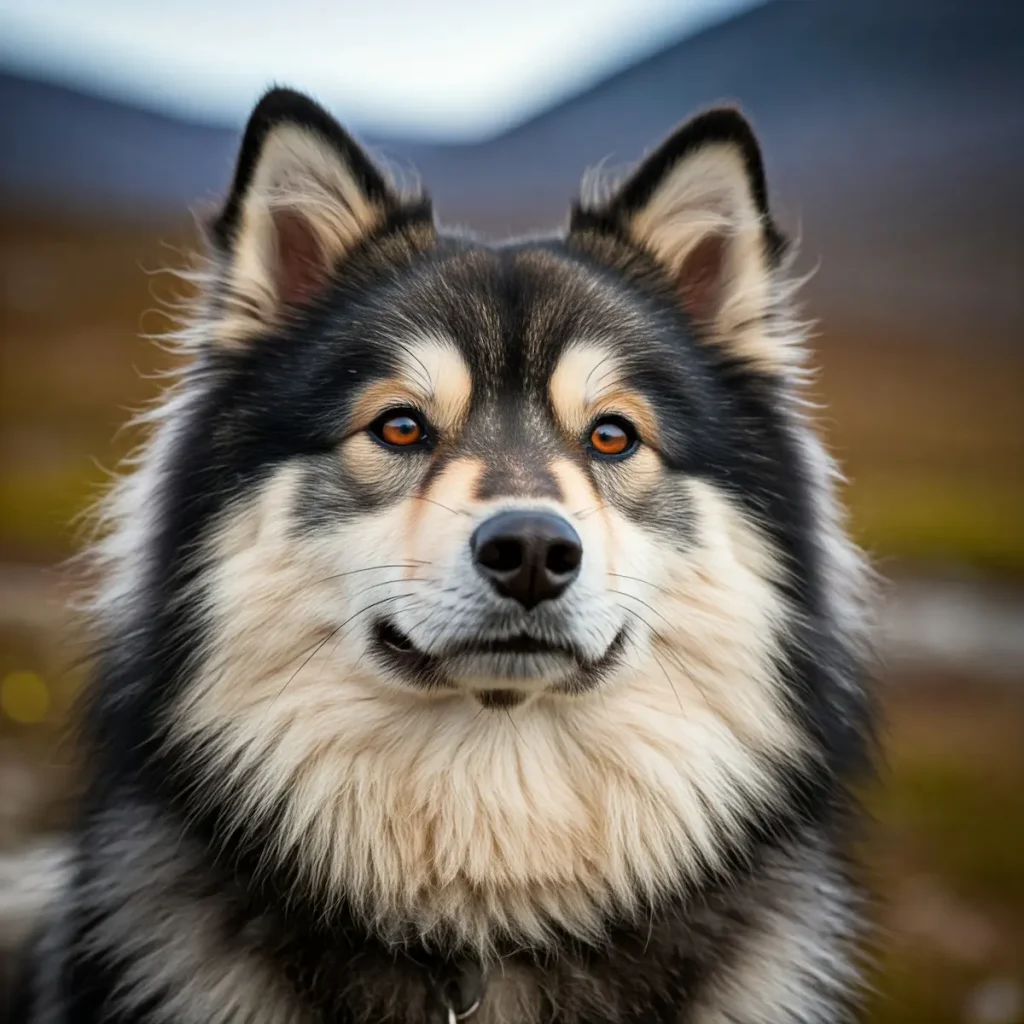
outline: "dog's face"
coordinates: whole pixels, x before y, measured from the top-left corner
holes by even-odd
[[[771,239],[750,139],[735,114],[692,126],[679,166],[643,187],[650,195],[621,201],[588,229],[584,211],[570,240],[491,249],[463,240],[440,240],[416,210],[393,193],[346,137],[295,98],[251,127],[236,189],[218,228],[228,259],[219,342],[246,372],[246,387],[221,414],[233,445],[266,443],[258,486],[247,497],[253,512],[277,503],[257,542],[242,540],[248,559],[262,551],[261,585],[284,572],[309,623],[383,686],[463,693],[491,706],[507,706],[539,694],[580,694],[596,688],[649,646],[667,621],[674,629],[696,610],[674,607],[669,587],[689,587],[708,528],[742,560],[770,561],[765,543],[741,554],[742,517],[708,481],[730,463],[732,397],[699,347],[701,332],[721,330],[715,319],[731,318],[739,336],[767,309]],[[644,293],[628,276],[657,274],[659,261],[667,281]],[[267,630],[278,628],[284,594],[269,594]],[[239,543],[237,522],[224,544]]]
[[[676,606],[671,587],[685,589],[709,545],[742,543],[739,513],[700,479],[701,462],[713,457],[721,401],[705,365],[678,340],[679,324],[611,278],[557,247],[525,246],[494,252],[472,246],[439,244],[409,269],[350,305],[326,304],[269,354],[228,423],[261,419],[284,448],[251,496],[253,520],[244,514],[226,534],[259,578],[246,583],[242,598],[268,616],[267,630],[281,629],[293,609],[306,620],[286,627],[302,637],[315,625],[347,670],[371,676],[382,686],[470,697],[494,707],[542,694],[580,695],[613,679],[622,666],[648,649],[655,634],[699,613]],[[229,558],[221,563],[229,584],[240,567]],[[733,557],[747,562],[758,553],[732,549]]]
[[[577,205],[563,238],[493,247],[437,232],[426,200],[401,198],[336,123],[307,99],[278,90],[262,101],[246,133],[232,195],[212,230],[218,263],[200,332],[200,352],[124,515],[158,515],[164,578],[183,580],[173,604],[191,641],[170,714],[178,741],[201,747],[209,781],[232,789],[238,820],[274,813],[277,845],[375,919],[449,930],[484,947],[495,927],[536,942],[553,925],[592,935],[610,907],[629,908],[715,860],[748,825],[746,809],[780,800],[774,767],[802,761],[810,743],[786,677],[787,643],[811,616],[818,570],[806,538],[815,531],[809,446],[787,418],[791,360],[775,277],[781,244],[768,212],[757,145],[740,115],[719,110],[686,124],[617,188]]]

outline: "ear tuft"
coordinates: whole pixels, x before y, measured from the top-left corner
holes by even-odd
[[[569,234],[588,232],[611,234],[648,253],[659,263],[674,287],[680,305],[705,335],[720,340],[737,340],[737,335],[765,318],[772,303],[772,278],[787,247],[771,216],[759,146],[750,125],[738,110],[722,108],[703,113],[682,125],[611,192],[586,194],[573,210]],[[753,345],[759,359],[766,354],[763,344]]]
[[[222,260],[220,339],[234,340],[274,323],[288,309],[308,303],[320,293],[339,263],[404,209],[413,209],[429,220],[429,205],[421,198],[418,205],[402,198],[361,148],[324,109],[304,95],[285,89],[273,89],[257,104],[245,129],[230,195],[211,227],[212,241]]]

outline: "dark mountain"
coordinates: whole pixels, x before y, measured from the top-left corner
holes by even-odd
[[[386,156],[421,172],[444,218],[499,235],[560,222],[583,168],[605,161],[612,167],[628,163],[690,111],[720,100],[738,101],[752,116],[763,139],[773,188],[785,222],[802,233],[805,261],[822,265],[812,287],[816,304],[860,329],[909,329],[938,338],[1019,342],[1024,331],[1024,198],[1024,5],[996,0],[971,3],[862,0],[856,3],[800,3],[775,0],[661,51],[498,137],[469,145],[435,145],[371,139]],[[0,187],[8,200],[113,207],[149,213],[214,199],[228,179],[238,128],[193,124],[8,74],[0,77]]]
[[[0,73],[0,132],[4,141],[0,164],[0,186],[6,199],[23,202],[54,201],[71,207],[112,206],[144,215],[180,207],[220,192],[229,176],[238,132],[233,128],[189,123],[165,115],[85,94],[64,86]]]

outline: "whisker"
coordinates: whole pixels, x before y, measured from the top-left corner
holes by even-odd
[[[471,513],[466,510],[457,510],[436,500],[423,495],[413,494],[407,494],[405,497],[430,503],[435,505],[455,515],[470,517]]]
[[[416,596],[412,594],[401,594],[383,598],[369,604],[347,618],[324,637],[314,648],[290,677],[271,703],[272,707],[298,675],[324,646],[353,620],[364,613],[380,605],[391,601]],[[338,649],[336,644],[334,650]]]
[[[414,624],[409,629],[405,631],[408,636],[420,628],[423,624],[429,620],[433,613],[432,611],[423,617]]]
[[[331,575],[318,580],[309,586],[315,586],[330,581],[361,573],[386,569],[409,569],[432,565],[432,562],[421,560],[416,560],[406,563],[396,563],[368,566]]]
[[[343,627],[339,626],[329,632],[320,641],[313,645],[313,649],[289,678],[271,703],[269,710],[272,709],[277,700],[281,697],[291,683],[310,661],[338,632]]]
[[[682,714],[687,717],[683,704],[676,688],[665,666],[654,650],[652,648],[651,653],[662,672],[672,691],[676,699]]]
[[[326,577],[308,584],[304,584],[282,596],[255,625],[258,627],[279,619],[281,606],[302,597],[311,589],[327,581],[376,570],[395,569],[414,569],[433,565],[432,562],[420,560],[416,563],[398,563],[364,567]],[[429,582],[429,580],[418,577],[401,577],[391,580],[385,581],[354,592],[347,596],[353,598],[376,587],[405,582],[412,583]]]
[[[600,394],[602,383],[610,376],[618,370],[618,367],[612,366],[605,371],[598,380],[595,385],[598,395]],[[606,357],[601,362],[605,361],[610,357]],[[597,366],[601,366],[600,362]],[[588,383],[589,381],[589,375],[588,377]],[[593,368],[596,370],[597,367]]]
[[[507,707],[502,709],[506,717],[510,723],[521,743],[523,743],[527,750],[532,755],[532,751],[530,751],[529,746],[526,742],[521,731],[520,731],[513,718],[509,709]]]
[[[420,357],[416,353],[411,345],[403,344],[402,349],[411,359],[415,361],[422,372],[422,377],[419,382],[423,390],[426,395],[433,395],[433,390],[431,377],[427,368]]]
[[[426,625],[426,631],[427,636],[424,647],[428,649],[433,646],[434,642],[442,635],[440,630],[432,634],[433,626],[432,620],[438,615],[444,615],[446,610],[434,608],[428,611],[412,628],[413,631]]]
[[[418,595],[410,594],[402,594],[378,600],[374,602],[355,613],[343,622],[339,629],[343,628],[350,622],[363,613],[389,601],[401,598],[414,598]],[[332,650],[331,655],[332,657],[341,643],[349,634],[346,633],[339,637]]]
[[[401,577],[377,582],[354,592],[349,596],[353,598],[360,595],[381,587],[406,583],[410,584],[417,583],[429,583],[434,581],[419,577],[407,578],[409,577]]]
[[[591,379],[597,370],[612,358],[612,352],[607,352],[591,369],[585,380],[584,389],[585,390],[589,387]]]
[[[668,589],[659,585],[635,576],[613,572],[609,572],[608,576],[626,579],[639,582],[656,590],[663,593],[669,593]]]
[[[650,652],[663,674],[678,703],[681,712],[687,718],[681,699],[675,686],[667,670],[655,651],[651,648]],[[636,612],[626,609],[627,613],[631,614],[640,619],[647,627],[651,632],[653,637],[657,634],[646,620]],[[637,643],[631,640],[631,642],[641,656],[642,657],[643,652]]]
[[[661,618],[670,628],[674,625],[668,618],[646,601],[629,593],[615,589],[609,588],[608,592],[626,597],[639,603]]]
[[[309,584],[305,584],[282,596],[254,626],[258,627],[274,621],[280,617],[282,606],[301,597],[314,587],[332,580],[338,580],[360,572],[371,572],[378,569],[413,569],[434,564],[433,563],[419,559],[416,563],[396,562],[385,565],[366,565],[356,569],[350,569],[346,572],[338,572]],[[389,584],[410,583],[426,583],[430,582],[419,577],[400,577],[393,580],[386,580],[371,587],[366,587],[345,596],[353,598],[377,587],[385,587]]]
[[[683,673],[693,686],[697,689],[708,708],[714,710],[714,707],[697,677],[691,669],[681,661],[678,655],[674,654],[668,646],[666,638],[661,634],[655,631],[652,635],[652,639],[656,642],[660,641],[667,649],[663,652],[668,658],[670,663]]]
[[[653,643],[659,641],[665,642],[665,638],[638,612],[629,608],[622,608],[626,613],[632,615],[644,624],[650,632],[652,643],[650,653],[665,674],[678,701],[679,699],[678,693],[672,683],[664,666],[653,647]],[[692,673],[669,650],[664,652],[672,665],[685,675],[698,691],[708,708],[714,709],[703,688]]]
[[[599,503],[576,512],[571,513],[571,515],[579,520],[587,518],[591,515],[607,507],[606,503]]]
[[[405,631],[407,635],[412,633],[431,617],[432,612],[427,612],[429,613],[416,622],[409,630]],[[357,659],[354,665],[358,666],[367,652],[365,647]]]

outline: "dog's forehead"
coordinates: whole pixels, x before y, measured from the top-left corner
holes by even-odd
[[[395,329],[404,333],[414,324],[416,335],[447,339],[465,363],[477,398],[500,402],[509,395],[544,395],[563,355],[582,343],[613,346],[642,331],[643,315],[628,291],[557,248],[538,245],[499,249],[473,248],[453,253],[426,265],[403,290],[396,305]]]

